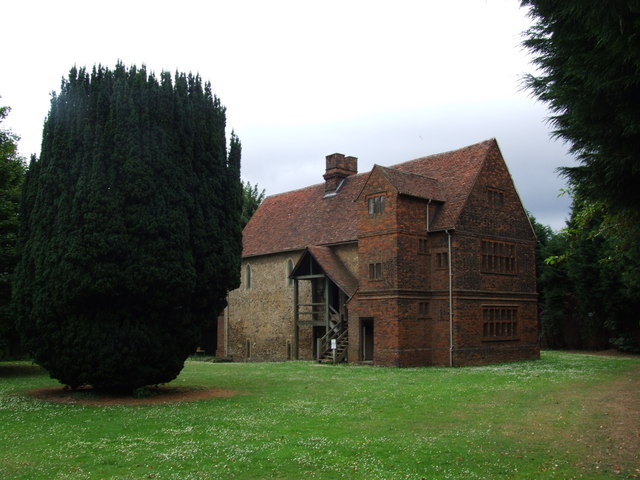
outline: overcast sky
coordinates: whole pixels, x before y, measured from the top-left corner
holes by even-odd
[[[522,74],[533,71],[528,54],[520,47],[521,34],[531,23],[517,0],[365,0],[249,0],[169,2],[160,0],[56,1],[22,0],[3,2],[0,40],[3,47],[0,81],[0,104],[13,108],[4,125],[22,137],[19,148],[24,156],[39,152],[43,122],[49,109],[50,91],[59,91],[61,80],[73,65],[91,67],[98,63],[112,68],[119,59],[127,65],[144,64],[158,75],[163,70],[193,72],[212,83],[213,89],[227,108],[227,125],[239,136],[243,146],[242,177],[273,194],[323,182],[325,155],[336,152],[359,157],[359,172],[369,171],[374,164],[389,165],[496,137],[525,206],[542,223],[560,229],[568,215],[569,198],[557,197],[565,182],[555,171],[558,166],[575,164],[563,142],[551,140],[547,109],[521,88]]]

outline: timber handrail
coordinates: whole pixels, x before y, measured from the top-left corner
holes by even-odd
[[[333,361],[335,363],[339,363],[346,357],[347,349],[348,330],[343,316],[337,311],[330,306],[329,308],[330,314],[330,323],[332,323],[324,336],[317,340],[317,357],[318,361],[327,356],[330,351],[334,354]],[[334,353],[330,347],[331,340],[335,340],[338,347]]]

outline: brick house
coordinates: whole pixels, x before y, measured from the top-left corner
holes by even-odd
[[[496,141],[492,139],[456,150],[386,167],[375,165],[370,172],[357,174],[357,158],[336,154],[327,156],[323,183],[266,198],[244,230],[242,285],[229,294],[229,305],[218,321],[217,355],[244,361],[279,361],[291,359],[323,359],[391,366],[466,365],[539,358],[534,248],[535,236]]]

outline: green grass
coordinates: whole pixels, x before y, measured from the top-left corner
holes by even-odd
[[[37,367],[24,363],[0,363],[0,479],[305,479],[376,479],[613,478],[637,478],[639,439],[635,432],[623,438],[630,450],[612,448],[616,422],[625,416],[612,406],[623,394],[637,400],[640,359],[544,352],[540,361],[482,367],[393,369],[362,366],[325,366],[304,362],[241,364],[190,361],[172,385],[225,388],[241,392],[238,396],[186,403],[137,406],[90,406],[50,403],[23,394],[28,390],[57,384]]]

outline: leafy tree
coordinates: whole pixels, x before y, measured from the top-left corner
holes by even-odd
[[[20,331],[35,360],[66,385],[76,387],[87,384],[104,390],[124,390],[171,381],[180,372],[188,355],[193,352],[202,331],[224,307],[227,291],[239,286],[241,227],[240,141],[232,134],[228,153],[225,135],[225,109],[198,76],[163,72],[159,79],[142,68],[117,65],[114,70],[96,66],[91,73],[74,67],[53,99],[44,128],[41,157],[32,161],[24,186],[20,260],[16,273],[15,303]]]
[[[568,176],[579,197],[585,200],[603,202],[612,215],[628,209],[637,211],[640,207],[640,124],[640,31],[640,8],[637,1],[569,0],[522,0],[521,5],[530,8],[529,12],[535,23],[526,34],[524,45],[535,55],[534,62],[540,69],[540,75],[528,75],[526,83],[536,96],[548,104],[554,114],[551,118],[557,136],[567,141],[580,161],[580,166],[563,168],[562,172]]]
[[[568,280],[564,262],[548,262],[548,258],[557,258],[565,254],[567,241],[564,236],[556,233],[549,227],[538,223],[534,216],[529,214],[530,220],[537,238],[536,251],[536,262],[537,284],[539,295],[541,334],[541,338],[544,345],[553,348],[562,348],[566,346],[564,333],[567,315],[569,314],[571,299],[571,290],[567,288]]]
[[[16,255],[16,240],[18,228],[18,217],[20,194],[26,167],[23,157],[18,154],[17,145],[19,137],[7,129],[0,128],[0,358],[5,355],[17,353],[18,340],[14,325],[14,318],[10,307],[11,295],[11,281],[17,260]],[[9,107],[0,105],[0,124],[6,118],[10,111]]]
[[[576,298],[575,307],[575,314],[581,323],[587,348],[596,347],[604,347],[611,344],[625,350],[637,350],[640,346],[640,320],[636,314],[640,309],[640,290],[638,286],[637,276],[640,263],[640,225],[636,223],[625,224],[623,215],[613,216],[607,213],[607,207],[599,202],[586,201],[577,196],[574,197],[572,217],[565,232],[568,242],[565,255],[569,280]]]
[[[546,345],[555,348],[576,348],[599,349],[611,346],[628,351],[638,351],[640,347],[640,326],[637,314],[640,309],[640,291],[638,284],[640,257],[640,227],[628,224],[620,236],[620,221],[604,215],[602,204],[584,201],[575,196],[573,203],[572,214],[566,228],[558,234],[534,223],[539,242],[537,251],[538,287],[540,294],[542,337]],[[628,245],[620,243],[634,236],[637,240]]]
[[[243,192],[242,199],[243,203],[242,208],[242,227],[246,226],[250,219],[264,199],[265,195],[265,190],[259,191],[257,183],[252,186],[248,181],[243,183]]]

